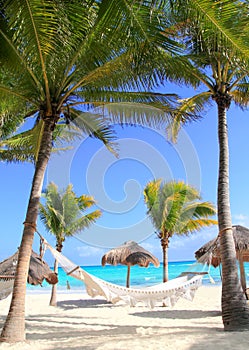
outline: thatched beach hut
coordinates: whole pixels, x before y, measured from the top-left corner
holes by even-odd
[[[41,285],[44,279],[50,284],[55,284],[59,281],[57,275],[53,272],[45,261],[39,255],[32,251],[27,281],[29,284],[36,285]],[[18,257],[18,251],[11,256],[0,263],[0,299],[7,297],[12,291],[15,275]]]
[[[130,284],[130,267],[136,265],[143,267],[148,267],[150,263],[154,264],[158,268],[160,264],[159,260],[148,251],[133,241],[128,241],[120,246],[112,249],[108,252],[102,257],[102,266],[105,266],[107,263],[113,265],[119,265],[117,264],[127,265],[127,272],[126,287],[128,288]]]
[[[240,268],[240,272],[241,284],[244,291],[246,291],[246,279],[244,267],[244,262],[249,262],[249,229],[240,225],[235,225],[231,228],[233,228],[233,235],[235,246],[237,259],[239,263]],[[218,237],[208,242],[195,252],[195,256],[198,262],[209,264],[215,267],[219,266],[221,263],[220,246],[219,237]]]

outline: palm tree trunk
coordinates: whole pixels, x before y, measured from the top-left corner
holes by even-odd
[[[34,233],[36,230],[36,223],[38,214],[39,204],[44,176],[48,161],[51,153],[52,143],[52,131],[53,119],[52,117],[44,119],[44,125],[41,143],[38,158],[35,169],[28,206],[24,226],[23,234],[21,244],[19,250],[18,260],[15,279],[10,307],[1,335],[1,341],[14,342],[25,340],[25,303],[26,285],[30,259],[32,248]]]
[[[161,243],[163,254],[163,282],[167,282],[168,280],[168,238],[163,238],[162,240],[161,238]]]
[[[51,296],[49,305],[52,306],[57,306],[57,284],[53,284],[55,285],[52,285]],[[58,262],[55,258],[54,265],[54,271],[58,276]]]
[[[244,266],[243,257],[242,253],[239,253],[238,257],[240,269],[240,278],[242,289],[244,292],[245,294],[246,290],[246,278]]]
[[[55,285],[52,285],[51,296],[49,305],[52,306],[57,306],[57,284],[53,284]],[[63,247],[62,240],[57,238],[56,246],[56,250],[61,253]],[[57,259],[55,259],[54,264],[54,271],[57,275],[58,277],[58,263]],[[62,232],[60,235],[60,237],[62,237],[64,236]]]
[[[220,242],[222,269],[222,314],[224,329],[230,331],[240,330],[249,328],[249,308],[246,302],[245,295],[242,290],[238,274],[235,248],[232,231],[232,225],[230,205],[229,180],[229,151],[228,144],[227,121],[226,115],[227,103],[228,102],[221,98],[216,100],[218,107],[218,127],[219,149],[219,166],[218,189],[217,199],[218,203],[218,218],[220,237]]]

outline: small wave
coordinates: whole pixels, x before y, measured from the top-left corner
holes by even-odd
[[[152,280],[157,278],[154,276],[150,276],[152,277],[144,277],[144,280],[147,281]]]

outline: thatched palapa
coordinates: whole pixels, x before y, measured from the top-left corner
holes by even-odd
[[[51,284],[55,284],[58,282],[58,278],[56,274],[50,269],[48,265],[39,255],[32,251],[27,281],[29,284],[36,285],[41,285],[44,279]],[[18,257],[18,251],[7,259],[0,263],[0,278],[5,279],[14,279],[15,275]]]
[[[143,267],[147,267],[151,263],[158,267],[160,266],[159,260],[148,251],[144,249],[144,248],[133,241],[128,241],[116,248],[114,248],[105,254],[102,258],[102,266],[105,266],[107,263],[113,265],[119,265],[117,264],[127,265],[128,269],[127,274],[126,286],[129,287],[130,271],[130,266],[138,265]]]
[[[233,236],[235,245],[236,253],[237,258],[239,262],[240,268],[241,284],[244,291],[246,290],[246,281],[244,267],[244,262],[249,262],[249,229],[240,225],[235,225],[231,228],[233,228]],[[219,266],[221,262],[220,247],[219,237],[218,237],[208,242],[195,252],[195,256],[199,263],[203,263],[210,264],[215,267]]]

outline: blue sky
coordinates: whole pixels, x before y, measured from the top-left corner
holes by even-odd
[[[89,138],[75,142],[73,150],[52,157],[46,174],[45,185],[52,180],[63,188],[69,183],[73,184],[75,192],[79,195],[86,193],[93,195],[103,215],[91,229],[84,231],[77,238],[70,238],[65,241],[63,253],[79,265],[99,265],[103,254],[109,249],[130,239],[138,242],[162,260],[160,242],[155,236],[153,227],[146,215],[146,208],[143,201],[143,189],[148,181],[159,177],[165,180],[183,180],[199,189],[203,199],[216,203],[216,196],[218,165],[218,152],[216,108],[214,104],[203,116],[202,120],[187,125],[181,133],[177,144],[173,145],[166,140],[165,131],[148,128],[114,126],[119,142],[119,158],[117,159],[105,149],[99,141]],[[0,163],[1,218],[0,261],[15,252],[21,240],[23,226],[33,174],[33,164],[10,164]],[[231,207],[233,224],[240,224],[249,227],[249,214],[248,201],[249,195],[248,172],[249,120],[247,111],[243,112],[233,105],[228,112],[229,141],[230,151],[230,177]],[[217,227],[210,227],[188,237],[173,237],[169,243],[169,261],[194,260],[194,252],[203,244],[217,235]],[[42,223],[38,220],[38,231],[54,246],[54,238],[44,230]],[[38,251],[38,238],[34,242],[34,250]],[[193,91],[184,89],[185,96]]]

